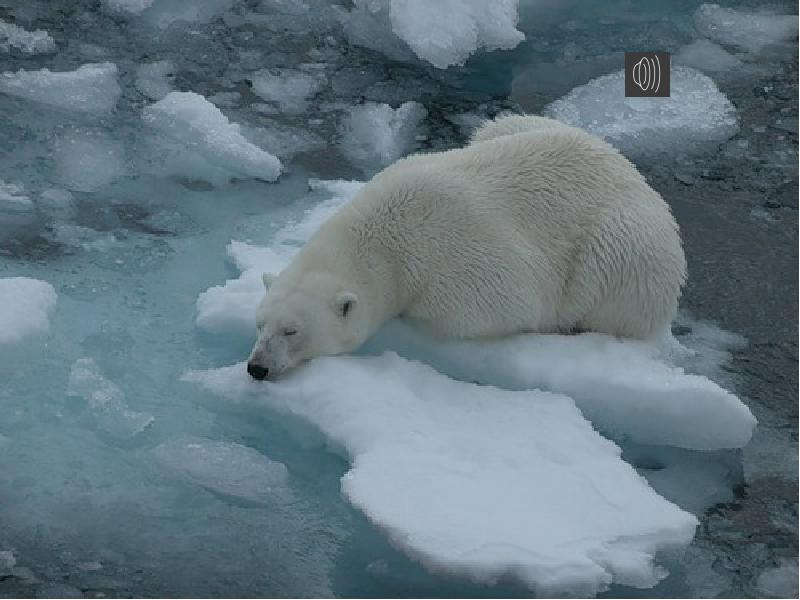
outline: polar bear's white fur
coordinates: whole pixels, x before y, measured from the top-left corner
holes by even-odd
[[[374,177],[354,198],[323,225],[288,266],[270,285],[257,313],[259,335],[247,368],[255,378],[270,378],[308,358],[353,351],[389,318],[403,316],[436,336],[454,338],[489,338],[524,332],[565,332],[587,330],[634,338],[648,338],[661,332],[675,315],[686,267],[678,229],[667,204],[651,189],[633,165],[608,144],[577,129],[538,117],[506,117],[483,125],[467,147],[440,153],[416,155],[400,160]]]

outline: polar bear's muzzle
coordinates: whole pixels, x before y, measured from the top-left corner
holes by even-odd
[[[262,380],[266,379],[269,373],[269,369],[256,363],[252,362],[248,362],[247,367],[247,371],[250,376],[257,380]]]

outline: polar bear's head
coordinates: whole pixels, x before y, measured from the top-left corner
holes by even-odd
[[[259,380],[276,378],[286,371],[305,361],[319,356],[336,355],[354,350],[364,342],[368,335],[365,307],[360,306],[357,294],[344,286],[333,276],[319,272],[305,274],[301,280],[288,281],[264,273],[263,280],[267,291],[257,311],[256,320],[258,338],[248,360],[247,371],[254,378]]]

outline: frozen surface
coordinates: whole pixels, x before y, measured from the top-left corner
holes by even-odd
[[[676,63],[710,73],[730,71],[741,67],[743,63],[740,59],[725,50],[720,46],[708,40],[702,39],[693,42],[682,48],[675,54],[674,59]]]
[[[87,130],[73,130],[66,133],[54,142],[53,157],[55,164],[54,181],[73,191],[91,192],[103,187],[126,173],[124,145],[101,131]]]
[[[723,141],[734,135],[738,129],[738,121],[735,108],[710,78],[691,68],[673,66],[671,72],[671,96],[655,102],[648,98],[626,98],[624,94],[624,70],[600,77],[572,90],[568,95],[546,106],[544,114],[568,124],[580,127],[608,141],[629,156],[639,156],[651,154],[690,151],[695,147]]]
[[[798,34],[798,15],[784,15],[772,13],[765,10],[754,12],[723,7],[717,4],[702,4],[695,13],[695,24],[699,32],[716,42],[751,52],[757,53],[772,46],[794,41]]]
[[[168,60],[162,60],[150,63],[146,63],[139,66],[136,71],[135,87],[144,95],[151,100],[160,100],[172,91],[172,82],[176,72],[176,68],[173,62]]]
[[[117,80],[117,68],[115,64],[107,62],[85,64],[72,71],[51,71],[46,68],[36,71],[28,71],[21,69],[16,72],[5,72],[0,75],[0,92],[64,110],[97,115],[108,114],[113,110],[121,93]]]
[[[518,0],[499,0],[489,3],[478,0],[443,0],[439,2],[426,2],[418,0],[355,0],[354,6],[347,18],[346,26],[351,39],[355,42],[386,53],[390,57],[403,59],[407,56],[403,43],[419,58],[441,69],[464,63],[470,55],[480,48],[488,50],[513,48],[524,39],[524,35],[516,29]]]
[[[391,163],[414,150],[417,145],[417,137],[423,135],[422,124],[427,115],[426,109],[419,103],[411,101],[403,103],[396,110],[387,104],[367,103],[354,107],[349,111],[342,124],[342,136],[340,144],[343,152],[355,165],[369,171],[378,169]]]
[[[215,106],[201,95],[190,92],[171,92],[161,100],[145,108],[143,112],[143,120],[157,133],[166,137],[160,150],[157,168],[164,167],[170,173],[219,182],[224,182],[231,177],[238,176],[252,177],[270,181],[277,179],[281,171],[281,163],[275,156],[251,143],[242,133],[238,124],[232,122]]]
[[[28,55],[43,54],[50,53],[55,51],[55,43],[52,37],[45,30],[39,30],[29,31],[12,23],[8,23],[4,21],[0,20],[0,52],[6,52],[17,51],[23,54]]]
[[[325,77],[319,74],[306,73],[298,70],[282,70],[275,69],[259,71],[250,77],[253,92],[265,100],[275,103],[282,113],[300,113],[306,110],[309,99],[315,95],[325,83]]]
[[[67,390],[67,395],[84,399],[92,419],[100,429],[116,438],[128,439],[144,431],[155,420],[152,415],[131,410],[126,405],[124,392],[113,382],[104,377],[95,361],[90,358],[81,358],[72,365]]]
[[[138,14],[151,6],[155,0],[104,0],[104,4],[110,11],[123,13]]]
[[[23,277],[2,277],[0,281],[0,347],[12,345],[32,336],[45,334],[49,331],[51,317],[56,307],[57,295],[52,285],[44,281]]]
[[[614,582],[650,588],[667,573],[653,564],[654,552],[687,544],[694,535],[696,519],[657,495],[629,465],[619,460],[620,448],[596,434],[568,397],[538,392],[511,392],[452,380],[428,367],[389,353],[377,358],[323,358],[278,384],[258,385],[245,374],[244,365],[188,374],[185,378],[234,401],[262,402],[273,409],[310,419],[333,443],[343,446],[353,463],[342,479],[343,494],[389,536],[393,543],[436,571],[452,572],[477,581],[493,582],[504,576],[520,580],[538,593],[594,594]]]
[[[151,451],[156,461],[165,467],[172,470],[189,481],[222,495],[253,503],[263,503],[287,491],[288,472],[285,466],[281,463],[270,460],[256,450],[234,443],[190,437],[162,443]]]

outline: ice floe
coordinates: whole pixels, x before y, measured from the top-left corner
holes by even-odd
[[[716,42],[754,53],[760,52],[771,46],[793,42],[798,36],[798,15],[781,15],[764,10],[756,12],[750,11],[742,11],[713,4],[702,4],[694,14],[695,25],[700,33]]]
[[[186,374],[185,379],[235,402],[263,404],[273,410],[302,417],[315,425],[337,446],[343,447],[351,460],[351,467],[342,479],[342,492],[397,546],[433,570],[454,573],[479,582],[495,582],[503,576],[519,580],[540,594],[593,594],[614,583],[651,588],[667,573],[653,562],[657,552],[688,544],[694,534],[696,519],[656,494],[630,466],[619,459],[620,449],[593,430],[569,397],[536,391],[515,392],[455,381],[420,363],[388,353],[380,357],[323,358],[276,384],[260,385],[248,378],[242,365]]]
[[[45,30],[39,30],[29,31],[14,24],[5,22],[0,19],[0,52],[10,52],[14,50],[26,55],[44,54],[54,52],[56,48],[54,39]]]
[[[165,138],[157,150],[156,167],[170,174],[182,175],[222,183],[233,177],[252,177],[270,181],[277,179],[281,171],[281,163],[275,156],[251,143],[242,133],[239,125],[231,122],[217,107],[201,95],[191,92],[171,92],[162,99],[143,110],[143,119],[153,130]]]
[[[543,114],[570,125],[576,126],[605,139],[627,155],[637,157],[665,153],[688,152],[705,145],[724,141],[738,132],[738,120],[735,108],[710,78],[694,69],[675,65],[671,71],[671,94],[669,98],[626,98],[624,91],[624,70],[602,76],[574,89],[565,96],[548,105]]]
[[[40,280],[24,277],[5,277],[0,279],[0,347],[12,345],[34,336],[45,334],[49,331],[51,317],[56,307],[57,295],[52,285]]]
[[[0,93],[6,94],[65,110],[102,116],[112,112],[121,93],[117,80],[117,67],[112,62],[85,64],[72,71],[51,71],[47,68],[36,71],[28,71],[21,69],[16,72],[5,72],[0,75]]]

